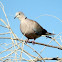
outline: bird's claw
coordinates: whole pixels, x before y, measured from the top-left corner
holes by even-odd
[[[27,44],[29,41],[27,38],[25,42]]]
[[[35,42],[36,41],[31,41],[34,46]]]

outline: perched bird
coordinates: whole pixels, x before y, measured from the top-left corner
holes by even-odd
[[[20,25],[20,29],[23,35],[27,37],[29,41],[29,39],[34,39],[34,40],[39,37],[43,35],[46,35],[47,38],[47,35],[55,35],[52,33],[47,32],[47,30],[46,30],[42,27],[35,21],[27,18],[24,14],[23,12],[17,12],[15,17],[14,18],[14,19],[17,18],[20,20],[21,24]]]

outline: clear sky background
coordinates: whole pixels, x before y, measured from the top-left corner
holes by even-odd
[[[21,11],[30,19],[37,21],[39,24],[49,32],[53,33],[53,31],[56,35],[55,36],[60,33],[62,32],[62,22],[60,21],[61,19],[62,21],[62,0],[0,0],[4,6],[5,10],[6,13],[11,27],[14,33],[21,39],[22,35],[23,36],[21,32],[20,31],[20,21],[18,19],[14,19],[14,17],[16,13],[16,12]],[[47,57],[51,57],[51,58],[59,56],[57,57],[62,58],[62,51],[54,48],[47,47],[41,54],[41,55],[43,58]],[[45,37],[41,37],[35,40],[37,42],[48,44],[50,40],[51,39],[46,39]],[[44,46],[35,45],[29,44],[27,44],[33,47],[36,51],[40,52],[43,48]],[[2,11],[0,7],[0,18],[1,18],[6,21],[6,20]],[[50,45],[58,46],[56,42],[54,40]],[[58,42],[62,45],[62,42],[59,40]],[[48,16],[44,14],[52,15],[54,15],[52,16]],[[57,19],[58,18],[52,17],[55,16],[59,18],[60,20]],[[27,37],[23,37],[23,40],[27,39],[25,38]],[[30,49],[28,49],[28,50],[31,54]],[[27,50],[27,46],[25,49]],[[51,61],[47,61],[45,62],[49,62]],[[54,62],[56,61],[52,61],[50,62]],[[37,18],[39,16],[41,17]],[[1,21],[0,24],[2,24]],[[35,53],[34,55],[36,56]],[[39,15],[43,15],[41,16]]]

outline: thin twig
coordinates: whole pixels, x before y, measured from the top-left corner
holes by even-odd
[[[8,28],[6,26],[0,25],[1,27]]]
[[[0,35],[10,34],[12,32],[7,32],[5,33],[0,33]]]
[[[24,42],[22,42],[21,52],[20,57],[20,62],[22,61],[22,55],[24,46]]]
[[[50,16],[55,18],[62,22],[62,20],[55,16],[54,15],[44,14],[45,15],[41,15],[35,18],[36,19],[42,16]]]

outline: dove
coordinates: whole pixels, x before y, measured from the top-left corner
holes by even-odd
[[[45,35],[47,37],[50,35],[55,35],[55,34],[47,32],[48,31],[41,26],[40,25],[40,24],[33,20],[29,19],[25,16],[23,12],[17,12],[14,18],[14,19],[17,18],[20,20],[20,29],[23,35],[27,37],[28,41],[30,39],[34,39],[34,40],[43,35]]]

